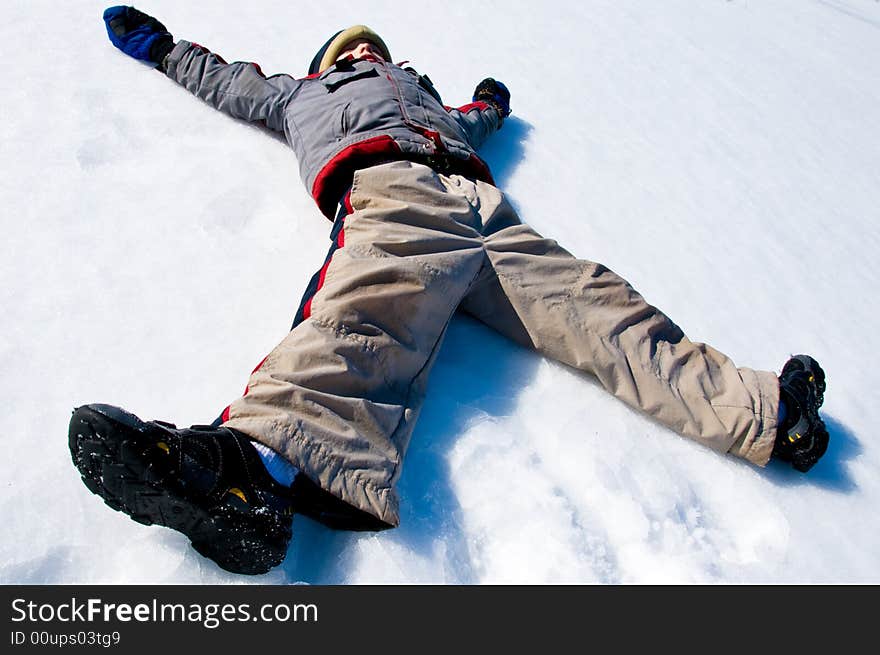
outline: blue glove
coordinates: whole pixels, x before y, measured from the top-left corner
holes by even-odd
[[[159,64],[174,46],[173,37],[166,29],[164,25],[156,19],[130,6],[114,6],[105,10],[103,16],[109,37],[113,45],[129,56],[142,61]]]
[[[474,91],[473,101],[480,101],[485,102],[495,107],[498,112],[503,118],[509,116],[511,112],[510,107],[510,92],[504,84],[491,78],[486,78],[479,83]]]

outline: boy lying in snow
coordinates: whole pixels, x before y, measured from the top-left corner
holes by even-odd
[[[447,108],[427,77],[393,63],[384,40],[364,25],[337,32],[317,53],[306,77],[264,76],[256,63],[228,63],[202,46],[172,37],[161,23],[131,7],[110,7],[104,15],[111,42],[128,55],[157,65],[159,71],[222,111],[283,133],[297,155],[302,178],[322,213],[333,222],[330,253],[308,287],[291,331],[252,373],[244,396],[234,401],[213,425],[180,429],[161,421],[145,421],[114,406],[95,404],[76,408],[70,422],[70,452],[87,488],[140,523],[164,525],[187,534],[196,550],[231,572],[264,573],[284,560],[291,535],[292,514],[302,513],[337,529],[380,530],[399,523],[395,485],[423,399],[427,379],[451,317],[458,307],[522,345],[595,376],[614,395],[688,438],[762,466],[774,456],[805,472],[825,453],[829,436],[818,413],[825,388],[824,373],[814,359],[803,355],[790,358],[780,374],[737,367],[729,358],[707,345],[691,342],[667,316],[646,302],[626,281],[600,264],[578,259],[522,222],[475,151],[510,115],[508,88],[489,77],[478,84],[471,104]]]

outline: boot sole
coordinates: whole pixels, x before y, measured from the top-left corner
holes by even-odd
[[[194,549],[229,572],[252,575],[265,573],[283,561],[291,534],[289,521],[270,520],[232,498],[229,503],[207,508],[188,496],[182,486],[159,472],[163,469],[159,445],[164,435],[137,417],[119,408],[107,405],[89,405],[75,410],[70,422],[69,443],[71,455],[86,487],[104,500],[106,505],[145,525],[159,525],[179,531],[189,538]]]
[[[816,390],[817,402],[817,408],[823,404],[826,387],[825,372],[815,359],[807,355],[798,355],[791,358],[784,367],[780,375],[781,378],[794,371],[803,370],[814,376],[814,382]]]

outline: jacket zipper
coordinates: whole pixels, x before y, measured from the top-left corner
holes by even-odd
[[[396,99],[398,103],[404,123],[413,130],[431,141],[435,147],[435,154],[443,154],[447,152],[445,145],[443,143],[439,132],[429,129],[414,122],[409,116],[398,85],[389,70],[386,62],[382,61],[381,64],[384,70],[386,78],[389,82],[394,90]]]

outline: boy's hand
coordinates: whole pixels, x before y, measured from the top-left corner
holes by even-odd
[[[495,107],[496,109],[503,118],[509,116],[511,112],[510,107],[510,92],[504,84],[492,78],[486,78],[479,83],[474,91],[473,101],[481,101],[486,102]]]
[[[160,64],[164,58],[174,47],[173,37],[166,29],[164,25],[156,19],[130,6],[114,6],[105,10],[103,16],[109,37],[114,46],[126,54],[138,60]]]

